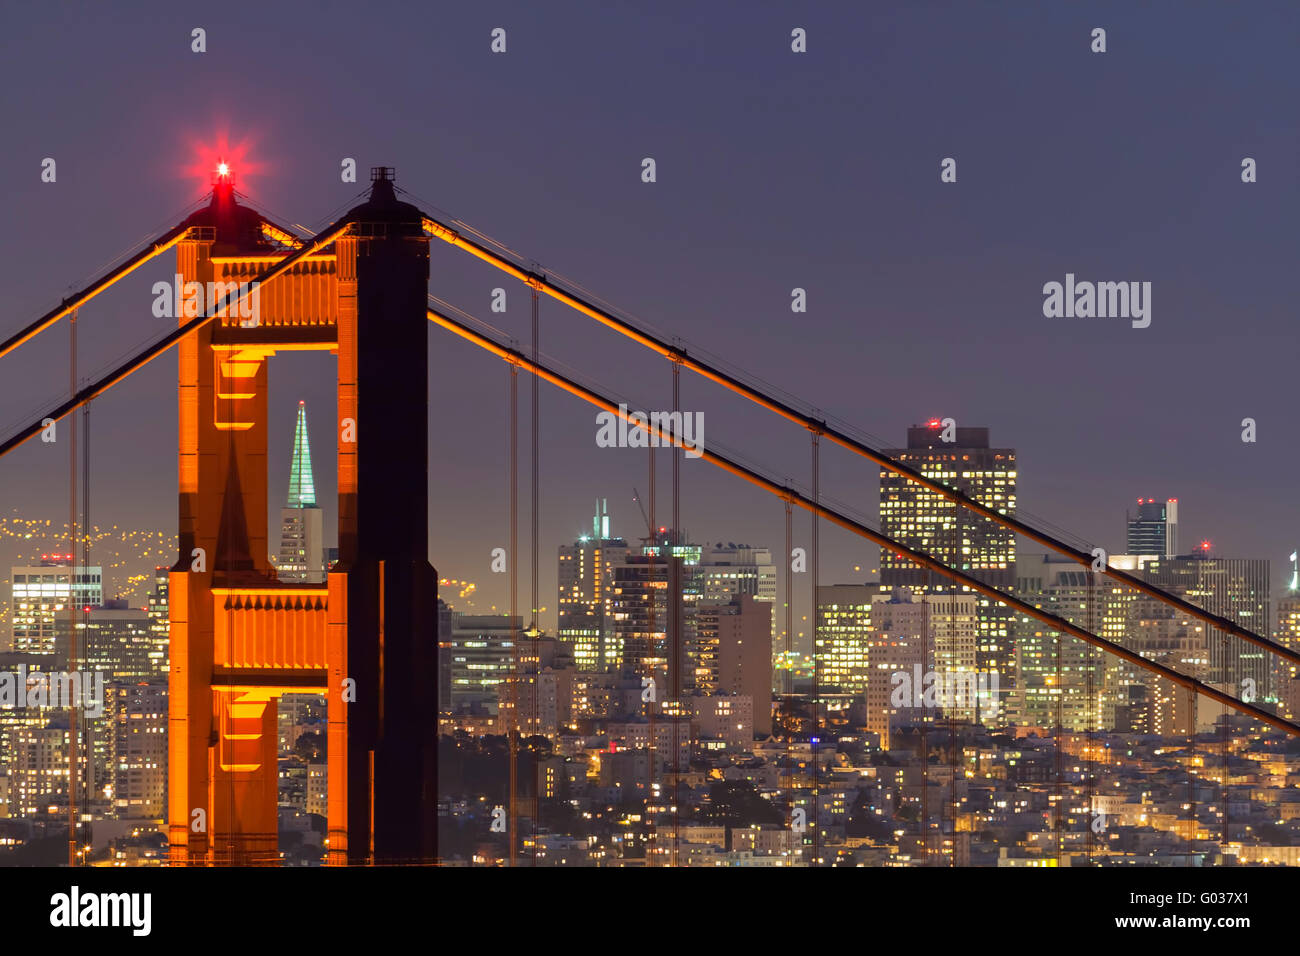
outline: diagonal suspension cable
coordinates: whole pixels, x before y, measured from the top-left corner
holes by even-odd
[[[226,315],[251,293],[253,288],[268,284],[289,270],[297,261],[318,251],[335,240],[351,226],[351,221],[346,219],[335,223],[244,285],[226,295],[210,314],[197,316],[177,328],[152,345],[139,352],[100,378],[84,387],[45,415],[0,444],[0,458],[43,430],[46,420],[58,421],[70,412],[103,393],[141,368],[186,337],[217,317]]]
[[[1216,688],[1141,655],[954,568],[925,553],[917,551],[793,489],[789,484],[782,485],[729,457],[703,448],[694,449],[704,460],[834,524],[894,552],[908,560],[1046,624],[1054,630],[1079,638],[1124,660],[1292,736],[1300,736],[1300,725],[1240,700]],[[461,310],[428,308],[429,320],[504,360],[525,369],[556,386],[658,437],[659,442],[685,448],[685,440],[652,423],[631,422],[631,412],[603,395],[550,368],[546,363],[536,362],[517,349],[497,343],[447,313]],[[430,295],[440,306],[446,304]]]
[[[163,233],[124,262],[81,290],[63,299],[59,305],[1,343],[0,342],[0,359],[67,315],[71,313],[133,271],[140,266],[176,245],[190,230],[182,223]]]
[[[822,419],[805,414],[786,402],[740,380],[736,376],[698,358],[573,293],[559,287],[545,275],[517,265],[483,244],[425,214],[424,232],[474,256],[648,348],[687,367],[710,380],[888,470],[1084,566],[1091,570],[1097,557],[1009,515],[1000,512],[854,438]],[[1098,572],[1216,628],[1295,663],[1300,663],[1300,651],[1280,645],[1226,618],[1216,615],[1107,563]]]

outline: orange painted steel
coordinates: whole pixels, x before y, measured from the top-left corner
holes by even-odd
[[[327,587],[280,584],[267,558],[267,361],[280,348],[295,348],[294,334],[310,332],[314,324],[296,321],[294,304],[310,300],[319,318],[338,313],[332,276],[335,254],[320,251],[349,232],[350,223],[342,222],[293,250],[265,255],[215,255],[221,247],[212,230],[179,243],[176,268],[186,282],[248,281],[212,305],[212,315],[182,322],[165,347],[178,343],[178,475],[180,559],[171,572],[168,831],[171,865],[272,865],[278,863],[277,832],[278,777],[276,703],[286,693],[325,693],[329,675],[345,669],[344,650],[330,632],[347,629],[346,600],[333,600],[347,573],[330,573]],[[329,826],[346,828],[345,782],[346,718],[339,703],[327,702],[332,746],[327,747]],[[258,326],[241,327],[235,306],[255,288],[260,290],[285,286],[283,295],[262,297]],[[266,327],[276,328],[279,337],[267,344]],[[331,285],[320,285],[328,270]],[[333,846],[348,845],[344,835]]]

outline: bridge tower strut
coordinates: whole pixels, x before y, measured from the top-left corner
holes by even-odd
[[[436,859],[436,574],[427,557],[427,319],[428,246],[418,210],[395,199],[391,168],[372,169],[371,195],[343,219],[348,225],[329,245],[287,253],[269,243],[263,217],[236,202],[232,177],[218,177],[209,206],[190,217],[177,248],[178,299],[223,303],[213,319],[180,340],[178,357],[179,557],[170,574],[171,630],[168,836],[172,864],[277,864],[277,703],[284,693],[324,693],[327,703],[328,864],[432,862]],[[281,583],[270,564],[267,537],[267,397],[269,360],[281,350],[319,350],[337,355],[338,559],[324,585]],[[230,283],[250,283],[271,273],[274,277],[231,309]],[[177,318],[182,327],[206,311],[193,306]]]

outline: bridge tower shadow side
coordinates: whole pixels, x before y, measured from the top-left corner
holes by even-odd
[[[301,260],[259,292],[254,316],[218,317],[178,344],[179,557],[171,572],[168,832],[172,865],[272,865],[278,863],[276,703],[283,693],[324,693],[327,701],[328,864],[433,861],[436,857],[436,574],[427,557],[427,293],[429,253],[418,210],[396,199],[390,168],[377,168],[369,199],[349,212],[350,229],[331,245]],[[337,355],[338,559],[323,585],[281,584],[270,564],[267,537],[267,361],[280,350],[324,350]],[[218,180],[209,206],[190,217],[188,237],[178,245],[177,272],[181,283],[246,283],[287,255],[263,238],[263,218],[235,200],[232,182]]]

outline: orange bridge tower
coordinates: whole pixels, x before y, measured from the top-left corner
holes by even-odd
[[[418,209],[396,199],[390,168],[373,169],[370,197],[347,214],[348,231],[248,297],[243,313],[217,317],[179,344],[179,558],[170,575],[169,839],[172,864],[277,864],[277,698],[286,693],[324,693],[327,703],[328,864],[431,862],[436,858],[436,574],[427,557],[427,291],[430,253]],[[337,355],[338,560],[322,585],[280,583],[268,557],[267,394],[269,360],[280,350],[323,350]],[[292,237],[236,200],[230,175],[218,178],[210,205],[191,216],[177,253],[178,297],[212,307],[236,283],[249,282],[285,257]]]

